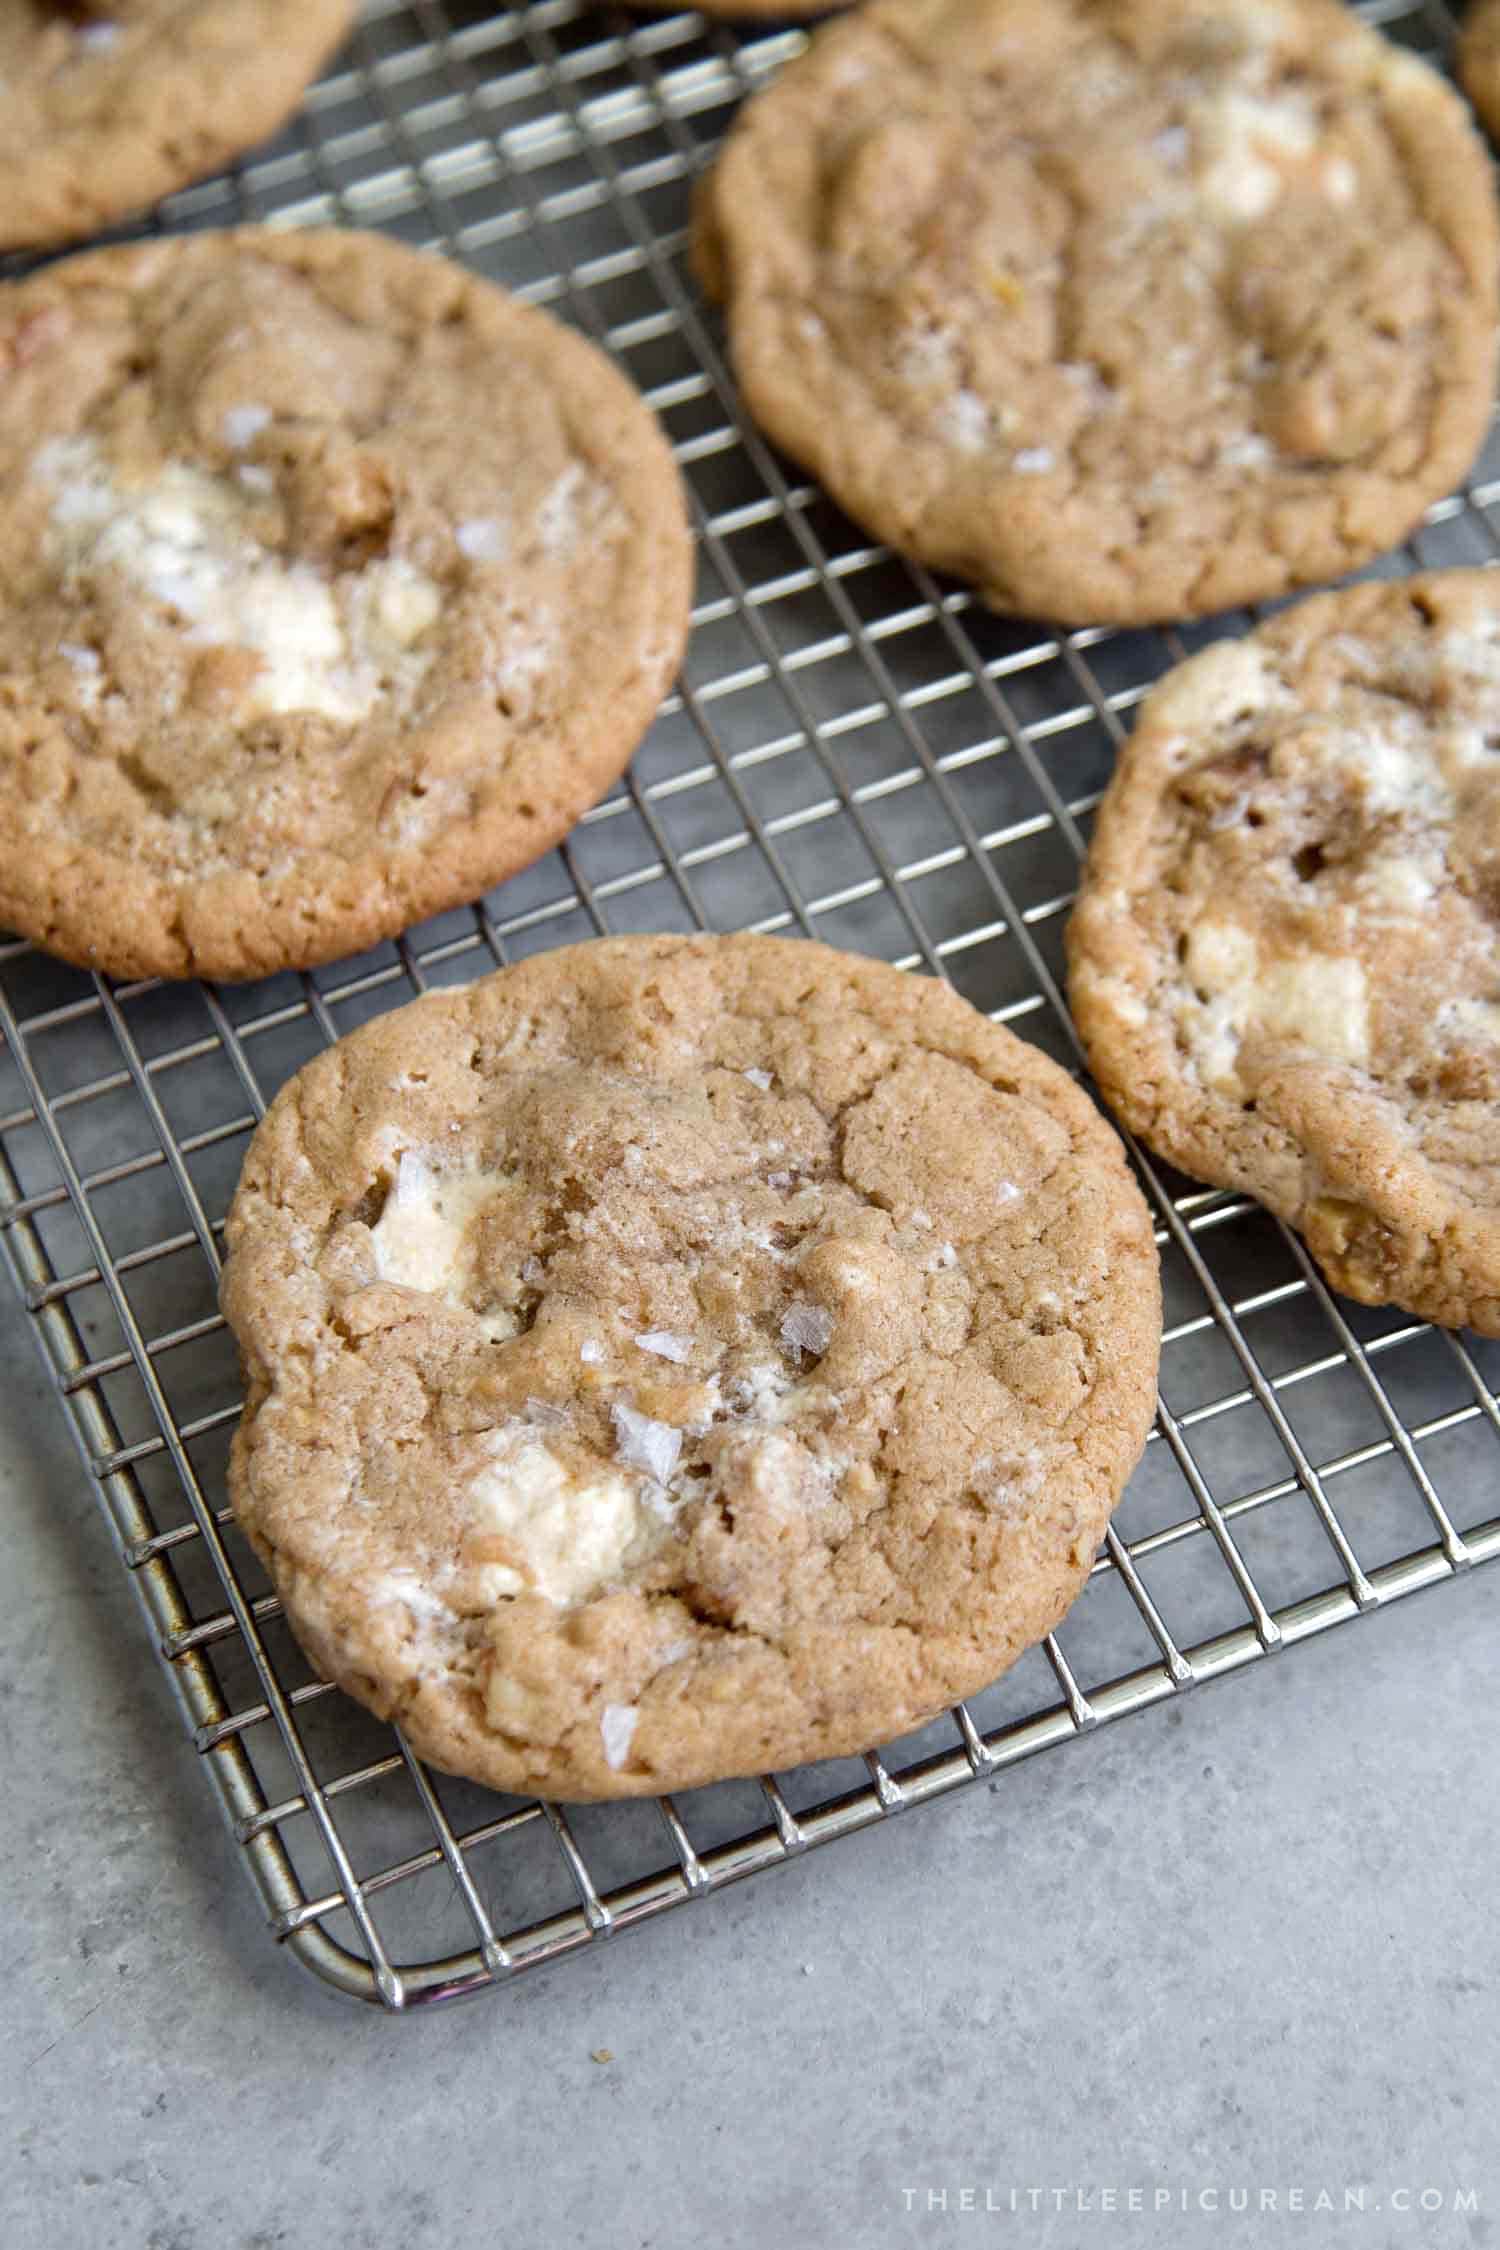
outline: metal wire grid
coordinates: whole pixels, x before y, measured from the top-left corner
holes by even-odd
[[[1142,1166],[1163,1252],[1167,1313],[1159,1422],[1082,1599],[1059,1632],[987,1694],[884,1753],[642,1805],[563,1810],[499,1797],[424,1771],[401,1740],[311,1676],[221,1498],[237,1379],[213,1296],[222,1220],[248,1135],[278,1084],[319,1046],[412,994],[594,931],[699,927],[802,931],[951,977],[976,1004],[1076,1063],[1059,987],[1059,941],[1090,816],[1133,704],[1197,634],[1048,633],[1001,620],[871,544],[777,459],[739,416],[718,333],[683,273],[687,192],[740,97],[802,44],[796,32],[739,38],[688,15],[641,22],[550,0],[497,16],[478,0],[374,0],[349,49],[281,141],[238,173],[176,197],[158,222],[175,230],[247,220],[368,223],[447,251],[578,322],[633,375],[667,425],[694,494],[701,578],[687,670],[626,780],[559,852],[480,902],[333,969],[237,989],[89,980],[17,942],[0,943],[0,1231],[56,1386],[277,1937],[331,1985],[396,2009],[470,1993],[929,1798],[1499,1554],[1500,1347],[1332,1300],[1297,1241],[1252,1205]],[[1492,445],[1467,492],[1442,506],[1397,568],[1495,557],[1500,445]],[[1394,36],[1434,52],[1450,30],[1440,10],[1368,8]]]

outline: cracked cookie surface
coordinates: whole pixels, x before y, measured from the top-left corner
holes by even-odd
[[[1301,1231],[1334,1285],[1365,1303],[1394,1303],[1437,1322],[1500,1334],[1500,581],[1486,571],[1446,571],[1314,597],[1242,641],[1221,642],[1180,666],[1148,697],[1099,810],[1081,897],[1068,931],[1071,1003],[1101,1089],[1118,1114],[1158,1152],[1196,1178],[1249,1191]]]
[[[664,437],[632,386],[586,341],[449,262],[361,233],[244,231],[85,254],[50,267],[0,297],[0,774],[11,810],[0,852],[0,920],[75,962],[123,975],[247,977],[344,955],[480,893],[554,844],[621,772],[674,674],[686,634],[693,563],[679,480]]]
[[[229,1222],[223,1306],[241,1347],[249,1396],[231,1467],[231,1498],[318,1670],[405,1729],[434,1762],[503,1788],[582,1798],[654,1792],[860,1749],[900,1733],[993,1678],[1056,1622],[1080,1587],[1151,1420],[1161,1308],[1152,1228],[1114,1132],[1061,1070],[938,984],[808,943],[755,938],[609,940],[544,956],[372,1022],[308,1066],[280,1094],[252,1145]]]
[[[92,234],[225,164],[271,134],[297,105],[306,87],[350,28],[356,0],[59,0],[8,0],[0,15],[0,247],[52,247]]]
[[[816,34],[808,51],[747,104],[700,196],[696,240],[700,277],[725,302],[733,366],[756,419],[860,523],[903,553],[968,578],[997,609],[1079,623],[1176,619],[1275,595],[1352,568],[1402,536],[1473,460],[1491,408],[1499,250],[1489,162],[1452,87],[1330,0],[1245,0],[1214,9],[1167,0],[877,0]]]

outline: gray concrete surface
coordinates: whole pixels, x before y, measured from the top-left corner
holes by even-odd
[[[7,1295],[0,1491],[8,1563],[0,1593],[0,1683],[5,1721],[3,2175],[3,2250],[465,2250],[468,2245],[622,2246],[1044,2244],[1500,2244],[1495,1803],[1500,1796],[1500,1571],[1425,1596],[962,1795],[454,2012],[394,2023],[329,1998],[275,1952],[219,1820]],[[1229,2211],[1240,2189],[1279,2200],[1256,2217]]]

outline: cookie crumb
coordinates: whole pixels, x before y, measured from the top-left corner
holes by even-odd
[[[598,2065],[605,2065],[611,2063],[615,2058],[612,2050],[603,2047],[591,2051],[590,2057],[591,2061]]]

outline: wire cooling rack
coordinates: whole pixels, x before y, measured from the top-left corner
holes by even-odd
[[[495,14],[482,0],[377,0],[296,123],[242,171],[173,198],[155,223],[177,231],[249,220],[373,225],[455,256],[574,321],[613,353],[664,419],[693,492],[699,538],[699,593],[687,670],[622,784],[559,851],[481,902],[336,968],[236,989],[90,980],[17,943],[0,943],[0,1230],[59,1395],[276,1937],[332,1986],[396,2009],[470,1993],[867,1825],[1500,1554],[1500,1347],[1332,1299],[1295,1240],[1251,1204],[1143,1166],[1163,1255],[1167,1318],[1159,1421],[1082,1598],[1057,1635],[985,1695],[883,1753],[648,1803],[558,1810],[428,1774],[395,1735],[311,1675],[224,1504],[224,1462],[239,1399],[232,1349],[214,1305],[221,1226],[249,1134],[280,1082],[324,1043],[418,992],[595,932],[703,927],[802,932],[949,977],[977,1005],[1076,1065],[1060,989],[1060,937],[1089,820],[1133,704],[1200,633],[1048,633],[1002,620],[866,541],[740,418],[719,331],[684,272],[689,191],[740,99],[802,45],[796,31],[740,36],[691,16],[633,18],[552,0]],[[1492,445],[1465,494],[1443,505],[1394,569],[1495,557],[1500,445]],[[1439,10],[1367,9],[1396,39],[1439,53],[1452,29]]]

